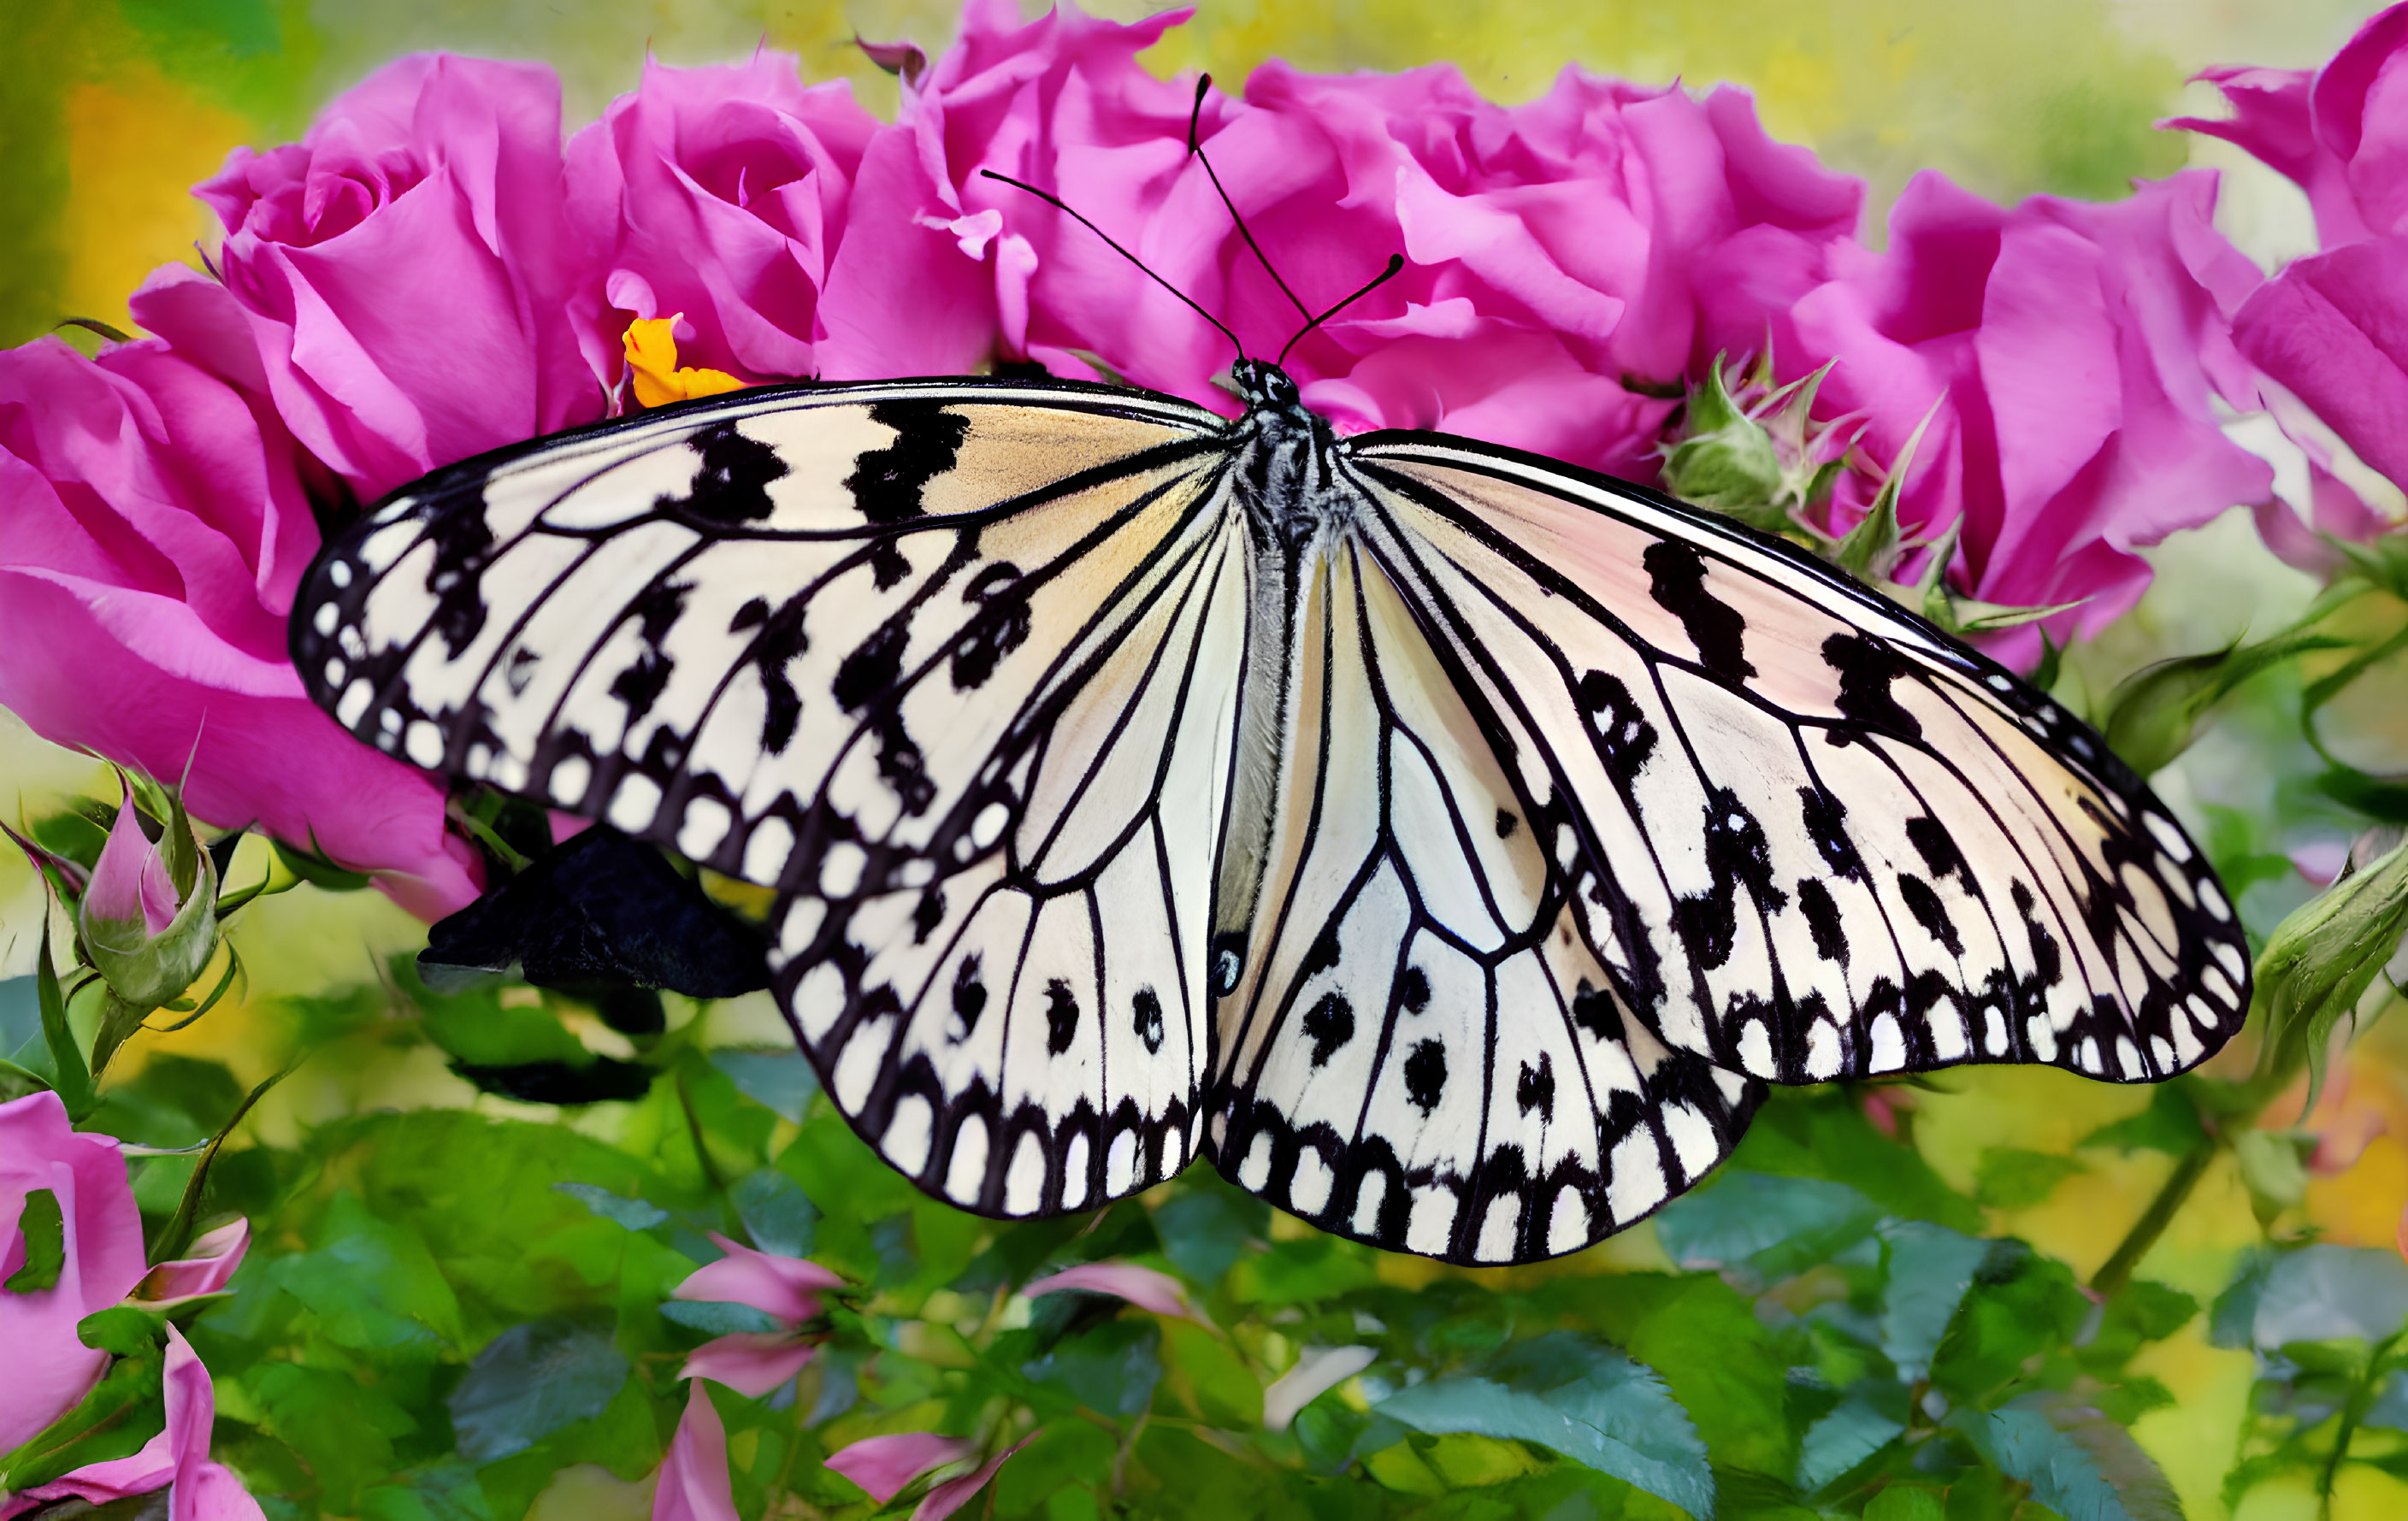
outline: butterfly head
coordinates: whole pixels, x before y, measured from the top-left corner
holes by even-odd
[[[1250,410],[1299,411],[1303,409],[1299,389],[1292,378],[1272,362],[1240,358],[1233,363],[1231,373],[1239,394]]]

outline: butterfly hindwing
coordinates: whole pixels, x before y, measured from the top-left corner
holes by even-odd
[[[1516,745],[1485,694],[1459,683],[1368,544],[1340,546],[1302,594],[1284,776],[1246,976],[1220,1012],[1224,1058],[1213,1105],[1220,1167],[1241,1185],[1324,1227],[1377,1244],[1469,1263],[1523,1261],[1560,1255],[1630,1225],[1702,1175],[1734,1144],[1762,1087],[1662,1044],[1624,1012],[1568,906],[1571,838],[1503,759]]]
[[[1109,640],[1071,652],[1061,691],[1010,778],[1015,801],[996,849],[964,869],[918,887],[836,904],[801,897],[781,905],[772,983],[838,1108],[872,1145],[927,1191],[981,1213],[1016,1217],[1096,1208],[1178,1172],[1200,1149],[1211,870],[1226,781],[1246,611],[1241,538],[1226,518],[1199,517],[1127,598],[1136,614]]]
[[[1622,993],[1669,1044],[1766,1079],[1806,1083],[1984,1060],[2049,1062],[2118,1081],[2157,1080],[2193,1066],[2236,1029],[2246,1005],[2246,943],[2202,854],[2085,726],[2000,668],[1771,540],[1566,468],[1451,440],[1362,439],[1355,455],[1416,553],[1412,571],[1464,665],[1485,672],[1546,746],[1547,761],[1603,871],[1576,903]]]
[[[996,821],[1015,801],[988,759],[1026,747],[1068,653],[1117,622],[1129,587],[1193,519],[1214,464],[1211,413],[1115,391],[972,382],[767,388],[607,424],[442,471],[393,498],[312,569],[296,604],[294,653],[312,695],[359,737],[410,760],[598,819],[747,881],[838,897],[882,888],[909,870],[953,870],[992,846]]]

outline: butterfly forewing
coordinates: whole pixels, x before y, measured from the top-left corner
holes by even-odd
[[[1761,1086],[1665,1046],[1624,1013],[1567,905],[1577,859],[1557,807],[1525,784],[1505,757],[1520,748],[1485,691],[1443,661],[1369,541],[1340,545],[1302,592],[1285,768],[1247,976],[1220,1011],[1224,1063],[1213,1106],[1221,1167],[1241,1185],[1327,1229],[1382,1245],[1469,1263],[1532,1260],[1577,1249],[1641,1217],[1704,1173],[1735,1143]]]
[[[1097,390],[919,382],[831,390],[779,388],[611,424],[441,472],[397,496],[311,570],[295,609],[294,655],[314,696],[363,739],[408,758],[598,819],[751,881],[838,897],[883,887],[898,873],[953,870],[990,846],[1016,797],[994,759],[1027,746],[1069,651],[1123,618],[1131,588],[1197,513],[1219,421],[1200,409]]]
[[[2070,714],[1999,668],[1782,547],[1715,520],[1504,452],[1392,437],[1363,441],[1355,455],[1408,543],[1443,638],[1467,667],[1484,671],[1530,728],[1601,872],[1574,903],[1619,988],[1641,1019],[1671,1045],[1760,1077],[1797,1083],[1990,1060],[2049,1062],[2123,1082],[2162,1078],[2193,1065],[2237,1029],[2246,1004],[2246,945],[2209,867],[2160,805]]]

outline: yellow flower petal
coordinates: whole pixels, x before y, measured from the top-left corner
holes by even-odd
[[[728,373],[708,368],[679,367],[674,325],[683,315],[680,313],[665,318],[640,319],[631,321],[624,340],[624,356],[630,371],[635,397],[639,406],[651,408],[683,399],[724,394],[742,389],[746,383]]]

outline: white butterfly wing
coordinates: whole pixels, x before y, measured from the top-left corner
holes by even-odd
[[[1223,819],[1246,616],[1246,575],[1238,524],[1226,515],[1199,515],[1125,593],[1136,612],[1125,628],[1069,652],[1074,673],[1008,779],[1016,801],[996,849],[963,870],[921,887],[834,905],[804,897],[781,904],[771,958],[774,987],[838,1107],[867,1140],[927,1191],[982,1214],[1016,1217],[1096,1208],[1177,1173],[1201,1148],[1208,962],[1212,863]]]
[[[1223,1061],[1211,1106],[1218,1163],[1240,1185],[1332,1232],[1469,1264],[1530,1260],[1572,1251],[1636,1221],[1707,1171],[1736,1142],[1761,1086],[1663,1045],[1622,1011],[1568,903],[1575,842],[1560,810],[1498,758],[1526,752],[1494,698],[1424,636],[1422,619],[1369,545],[1342,542],[1302,592],[1284,768],[1245,973],[1219,1013]]]
[[[1374,482],[1454,657],[1495,686],[1531,732],[1599,870],[1575,903],[1621,994],[1669,1045],[1764,1079],[1798,1083],[1985,1060],[2043,1062],[2121,1082],[2162,1079],[2194,1065],[2237,1029],[2247,1004],[2247,946],[2208,864],[2158,802],[2071,715],[1996,666],[1773,540],[1555,465],[1449,440],[1387,436],[1356,441],[1356,465]]]
[[[969,382],[767,388],[601,425],[441,471],[394,498],[313,567],[295,604],[294,655],[312,696],[358,737],[403,757],[601,820],[755,883],[840,898],[959,868],[991,848],[1019,799],[1009,781],[1079,652],[1125,624],[1128,589],[1202,508],[1199,484],[1217,459],[1219,420],[1197,408],[1114,391]]]

